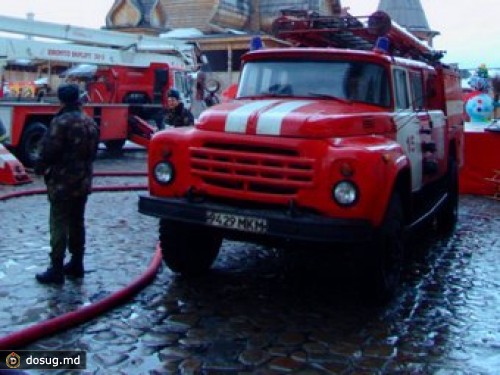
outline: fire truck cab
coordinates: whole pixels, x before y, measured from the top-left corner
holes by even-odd
[[[236,239],[269,244],[275,246],[325,245],[332,251],[336,251],[335,243],[349,244],[361,250],[369,281],[366,285],[381,299],[389,298],[396,291],[404,261],[404,232],[431,218],[440,230],[452,230],[457,220],[458,190],[458,171],[462,156],[462,112],[460,78],[457,70],[431,59],[406,58],[370,49],[302,47],[257,50],[244,55],[236,99],[205,110],[193,129],[173,129],[157,133],[152,139],[149,150],[149,194],[139,197],[139,212],[160,218],[159,236],[165,262],[173,271],[188,275],[206,271],[217,256],[222,239]],[[287,27],[284,31],[302,39],[307,33]],[[349,27],[348,31],[357,37],[367,28],[356,29]]]

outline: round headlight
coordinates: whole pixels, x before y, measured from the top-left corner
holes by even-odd
[[[160,162],[155,166],[154,171],[154,175],[156,179],[159,183],[166,184],[168,184],[172,182],[174,178],[174,168],[172,164],[168,162]]]
[[[353,182],[349,181],[341,181],[334,186],[333,191],[333,198],[339,205],[344,206],[350,206],[356,203],[359,197],[358,190],[356,186]]]

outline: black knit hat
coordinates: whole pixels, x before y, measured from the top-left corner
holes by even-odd
[[[72,84],[63,84],[59,86],[57,91],[57,95],[61,103],[66,104],[75,104],[79,102],[79,97],[80,93],[79,86],[71,83]]]
[[[174,89],[170,89],[167,95],[167,97],[171,97],[176,99],[179,100],[180,100],[180,94],[178,90]]]

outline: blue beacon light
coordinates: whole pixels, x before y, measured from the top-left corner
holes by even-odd
[[[378,37],[375,43],[374,50],[376,52],[387,54],[389,53],[389,48],[390,42],[388,38],[384,36],[379,36],[381,37]]]

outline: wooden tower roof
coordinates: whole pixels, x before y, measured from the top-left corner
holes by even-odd
[[[425,12],[421,4],[421,0],[380,0],[379,3],[378,9],[389,14],[393,20],[420,38],[426,40],[431,43],[433,37],[439,34],[439,32],[431,30],[428,23]]]

